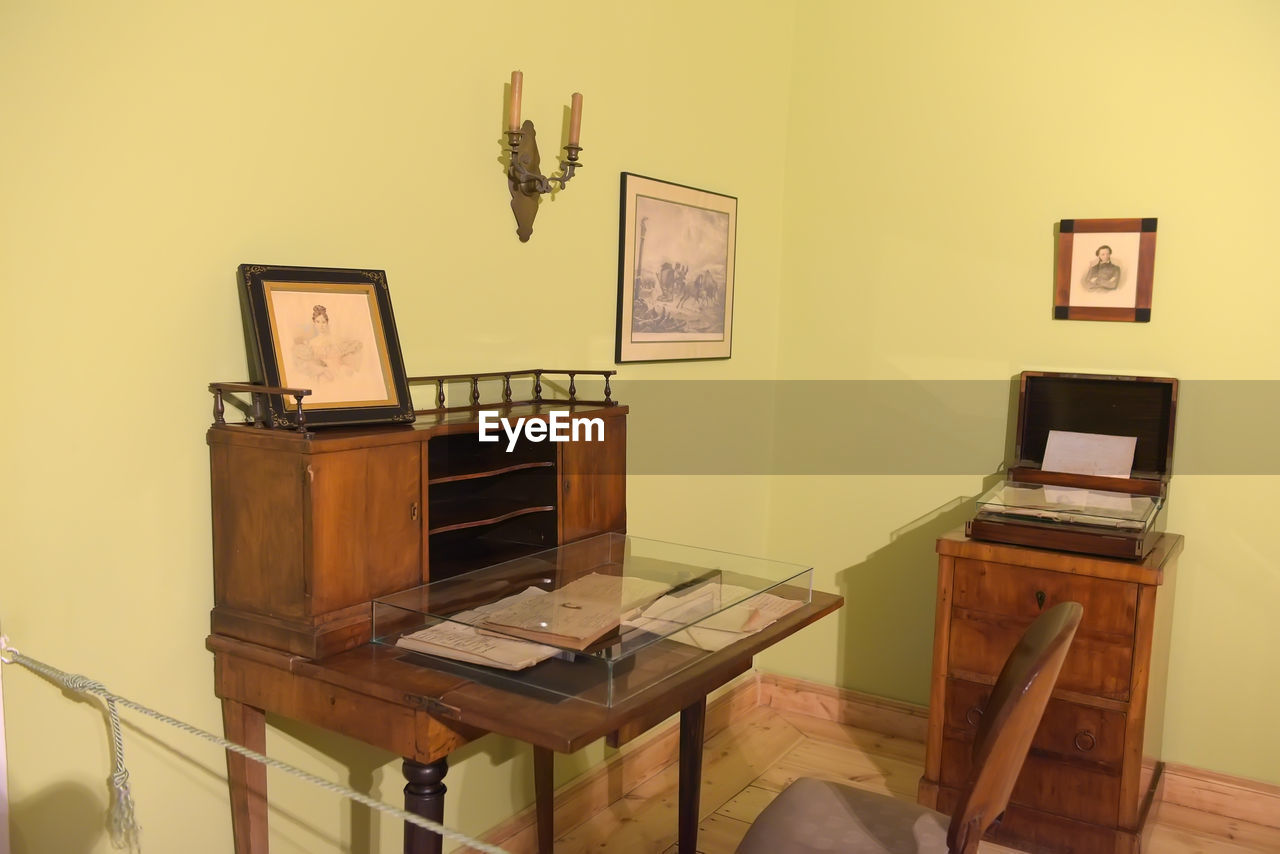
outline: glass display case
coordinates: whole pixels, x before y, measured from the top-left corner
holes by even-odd
[[[1164,524],[1165,495],[1145,495],[1099,489],[1013,481],[1006,481],[977,498],[977,512],[966,524],[966,533],[973,539],[1128,559],[1141,559],[1153,548]]]
[[[979,512],[1016,519],[1141,531],[1149,527],[1163,505],[1163,497],[1131,494],[1073,487],[1014,482],[1005,482],[988,491],[976,501]]]
[[[755,633],[767,629],[776,619],[812,601],[811,567],[616,534],[604,534],[373,600],[373,642],[400,647],[406,660],[420,660],[436,669],[454,670],[477,682],[491,681],[545,698],[572,697],[607,706],[615,705]]]

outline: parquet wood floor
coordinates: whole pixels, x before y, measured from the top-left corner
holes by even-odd
[[[800,775],[836,780],[913,801],[923,762],[923,744],[764,706],[757,706],[708,739],[704,752],[699,850],[703,854],[732,854],[751,822],[779,791]],[[556,838],[556,854],[592,852],[611,854],[675,854],[678,770],[674,763],[655,769],[605,809],[593,814]],[[1237,822],[1187,808],[1167,805],[1161,806],[1148,854],[1244,854],[1248,852],[1280,852],[1280,829]],[[1008,854],[1013,850],[984,842],[982,854]]]

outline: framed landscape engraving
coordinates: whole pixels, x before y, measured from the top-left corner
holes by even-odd
[[[306,426],[385,422],[412,423],[414,417],[384,271],[241,264],[237,271],[252,382],[281,387],[311,389],[302,402]],[[298,417],[281,395],[271,395],[269,406],[272,426],[295,427]]]
[[[737,198],[623,172],[621,176],[620,255],[615,360],[619,362],[727,358],[731,357]]]
[[[1151,316],[1152,294],[1157,220],[1153,218],[1139,219],[1061,220],[1057,240],[1054,319],[1148,322]]]

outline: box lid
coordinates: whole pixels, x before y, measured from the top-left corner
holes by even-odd
[[[1041,467],[1050,430],[1136,437],[1132,480],[1163,480],[1171,474],[1178,380],[1171,378],[1024,371],[1021,375],[1015,445],[1015,464],[1021,477]]]

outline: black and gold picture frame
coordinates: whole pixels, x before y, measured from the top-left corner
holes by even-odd
[[[1135,219],[1061,220],[1058,228],[1054,312],[1054,319],[1112,321],[1150,322],[1151,314],[1157,219],[1153,218]]]
[[[241,264],[237,269],[252,382],[273,386],[311,390],[302,400],[306,426],[375,423],[407,423],[415,420],[384,270],[349,269]],[[293,401],[274,394],[268,399],[272,426],[293,427],[298,422]]]
[[[621,362],[730,358],[732,348],[732,330],[737,198],[629,173],[621,173],[620,255],[615,360]]]

